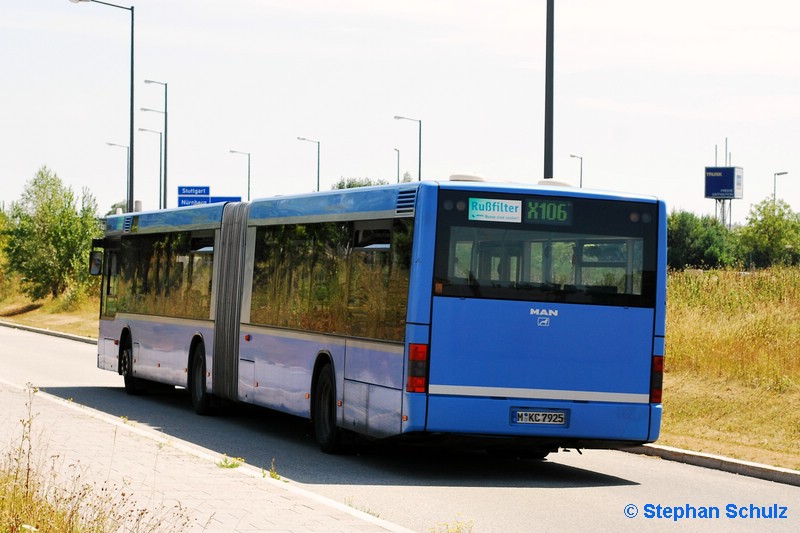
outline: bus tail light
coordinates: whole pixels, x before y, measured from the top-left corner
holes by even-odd
[[[417,392],[426,393],[428,386],[427,380],[428,374],[428,344],[415,344],[413,343],[409,345],[409,355],[408,372],[406,390],[408,392]]]
[[[664,367],[664,356],[653,356],[652,361],[650,387],[650,403],[662,403],[662,391]]]

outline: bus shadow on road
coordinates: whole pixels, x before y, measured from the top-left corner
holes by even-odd
[[[594,462],[587,459],[587,469],[574,465],[582,460],[575,451],[553,453],[543,460],[518,458],[513,454],[495,454],[472,448],[421,443],[410,443],[400,440],[372,443],[357,442],[349,454],[331,455],[320,452],[313,435],[313,428],[308,420],[265,409],[242,404],[229,404],[221,407],[215,416],[198,416],[193,412],[187,391],[180,389],[152,392],[139,396],[128,396],[121,387],[49,387],[43,390],[50,395],[82,405],[116,418],[124,418],[126,422],[150,428],[171,439],[179,439],[219,454],[244,459],[247,465],[267,471],[274,469],[283,478],[306,484],[333,484],[529,488],[605,487],[637,485],[637,482],[588,469]]]

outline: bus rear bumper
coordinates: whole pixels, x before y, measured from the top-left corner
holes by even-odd
[[[466,434],[481,434],[489,436],[534,437],[571,440],[633,442],[650,442],[658,437],[661,418],[661,406],[651,404],[571,401],[503,399],[444,396],[430,395],[428,405],[426,431],[433,433]]]

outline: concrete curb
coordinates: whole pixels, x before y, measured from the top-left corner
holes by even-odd
[[[622,451],[658,457],[662,459],[718,470],[736,474],[800,487],[800,471],[740,460],[727,457],[652,444],[647,444],[639,447],[624,448]]]
[[[658,457],[662,459],[703,467],[794,486],[800,486],[800,471],[740,460],[727,457],[663,446],[655,444],[648,444],[637,447],[623,448],[622,451],[632,453]],[[0,326],[9,327],[63,338],[96,345],[96,339],[74,335],[2,321],[0,321]]]

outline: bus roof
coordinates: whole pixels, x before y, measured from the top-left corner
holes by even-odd
[[[509,193],[535,194],[565,196],[611,200],[628,200],[652,203],[659,201],[657,197],[650,195],[643,195],[613,191],[584,188],[576,188],[562,182],[542,180],[535,184],[512,182],[499,182],[451,180],[438,182],[439,186],[444,189],[492,191],[492,192]]]
[[[431,182],[373,186],[334,190],[307,194],[260,199],[252,202],[249,218],[251,226],[267,223],[289,223],[301,219],[305,222],[319,222],[326,221],[408,217],[414,216],[417,189]]]
[[[451,190],[475,190],[484,193],[535,194],[579,197],[612,200],[632,200],[650,203],[659,201],[656,197],[569,187],[554,183],[525,184],[521,183],[453,180],[440,180],[353,188],[257,199],[251,202],[249,214],[249,225],[289,223],[301,220],[307,223],[327,221],[411,217],[415,214],[417,191],[422,187],[438,187]],[[220,228],[225,202],[162,210],[112,215],[106,218],[106,235],[111,236],[132,233],[154,233],[166,231],[208,229]]]
[[[516,183],[451,180],[441,180],[352,188],[280,197],[259,199],[252,202],[249,218],[250,226],[268,223],[290,223],[301,219],[305,222],[407,217],[414,216],[417,190],[422,187],[440,187],[444,189],[474,190],[485,192],[524,194],[560,195],[611,200],[632,200],[653,203],[659,201],[655,197],[577,188],[542,182],[536,185]]]
[[[129,213],[108,216],[106,220],[106,235],[111,236],[132,233],[154,233],[166,231],[206,229],[212,229],[220,227],[225,203],[203,205],[164,210]]]

